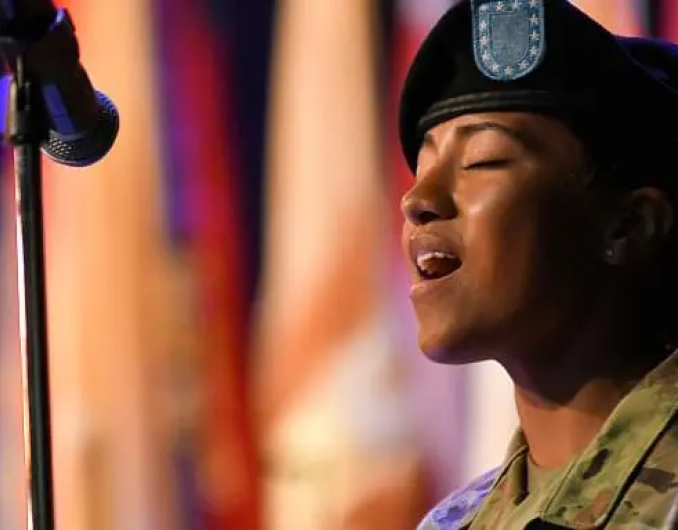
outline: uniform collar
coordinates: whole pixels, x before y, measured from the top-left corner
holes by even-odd
[[[522,431],[517,430],[510,442],[503,465],[494,472],[494,479],[491,490],[483,496],[482,503],[478,503],[479,507],[473,510],[469,510],[458,526],[454,527],[463,530],[468,529],[475,519],[487,517],[494,520],[500,514],[499,505],[503,505],[518,497],[523,495],[526,490],[525,483],[524,463],[528,453],[528,447]],[[487,527],[497,527],[490,525]]]
[[[671,356],[651,372],[619,403],[594,440],[565,470],[555,486],[544,493],[535,515],[540,520],[557,526],[581,530],[602,526],[609,518],[629,486],[632,477],[678,410],[678,352],[674,352]],[[480,510],[467,514],[459,528],[465,528],[475,520],[494,520],[494,516],[502,513],[509,503],[514,502],[526,493],[525,470],[528,447],[522,432],[518,431],[513,437],[504,462],[491,491],[486,497]]]
[[[630,479],[667,427],[678,410],[678,352],[674,352],[671,356],[651,372],[620,402],[606,422],[598,435],[565,473],[551,497],[544,505],[543,513],[540,518],[546,522],[575,529],[598,527],[606,522],[630,485]]]

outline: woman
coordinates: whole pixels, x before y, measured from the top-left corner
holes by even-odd
[[[404,215],[403,247],[413,273],[412,302],[418,319],[420,349],[438,363],[459,364],[494,359],[503,365],[514,382],[520,425],[503,464],[444,501],[423,520],[421,530],[472,528],[659,528],[666,519],[678,490],[678,354],[672,353],[678,344],[678,232],[675,221],[678,192],[678,49],[664,42],[614,37],[565,0],[465,0],[450,10],[433,29],[411,67],[401,101],[401,138],[404,154],[416,178],[402,202]]]

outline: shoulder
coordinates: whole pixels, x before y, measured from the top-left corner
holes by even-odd
[[[426,516],[417,530],[457,530],[469,522],[491,490],[493,485],[501,470],[500,468],[496,468],[478,477],[469,484],[453,493],[444,500]]]

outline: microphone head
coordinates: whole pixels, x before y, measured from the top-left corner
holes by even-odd
[[[95,163],[104,157],[113,146],[119,130],[119,114],[113,102],[103,93],[95,91],[99,105],[96,120],[96,125],[87,132],[68,136],[62,135],[52,130],[49,131],[49,138],[40,146],[43,154],[57,163],[73,167],[85,167]]]

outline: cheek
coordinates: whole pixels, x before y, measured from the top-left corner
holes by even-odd
[[[527,315],[531,318],[556,318],[559,313],[571,311],[595,291],[596,275],[588,249],[588,237],[584,220],[579,218],[577,201],[556,189],[524,187],[520,188],[498,187],[483,195],[482,199],[469,204],[466,220],[467,275],[465,292],[474,294],[475,300],[466,300],[484,313],[484,320],[517,324],[518,320]]]
[[[497,186],[485,190],[477,199],[471,195],[465,218],[465,241],[468,254],[465,263],[468,267],[469,280],[473,282],[477,292],[482,293],[491,298],[509,303],[511,299],[517,301],[528,288],[535,273],[535,268],[539,260],[539,218],[536,198],[530,193],[505,186]]]

